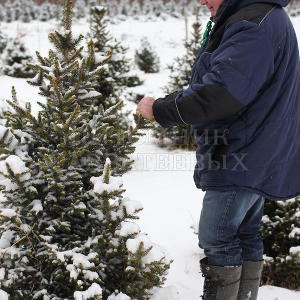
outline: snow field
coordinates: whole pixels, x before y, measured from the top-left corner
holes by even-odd
[[[123,183],[126,190],[125,196],[138,201],[142,202],[144,209],[140,214],[139,226],[142,233],[145,232],[152,241],[158,245],[158,249],[163,251],[174,260],[171,266],[165,288],[156,290],[152,300],[198,300],[202,292],[203,279],[199,271],[199,259],[203,256],[203,252],[198,248],[196,235],[193,228],[197,227],[204,192],[195,188],[192,177],[195,158],[194,152],[176,151],[170,151],[156,147],[150,133],[148,133],[138,141],[135,153],[131,156],[136,160],[132,170],[123,177]],[[123,22],[109,25],[112,34],[123,41],[124,45],[129,47],[128,56],[133,59],[135,50],[139,48],[140,39],[146,36],[159,56],[161,64],[161,71],[156,74],[144,74],[145,81],[144,85],[132,89],[135,93],[157,97],[163,96],[162,87],[168,83],[168,75],[167,64],[172,63],[175,57],[184,54],[183,42],[185,35],[184,20],[170,18],[166,20],[150,21],[135,20],[130,18]],[[47,36],[57,25],[54,20],[44,23],[36,21],[26,24],[18,22],[6,23],[2,25],[2,31],[10,36],[23,35],[25,43],[33,55],[37,49],[42,55],[46,55],[50,46]],[[11,85],[15,86],[20,103],[31,102],[33,111],[38,112],[37,101],[45,101],[38,93],[38,89],[28,85],[24,79],[18,79],[0,75],[0,108],[7,104],[3,100],[11,98]],[[276,287],[264,286],[259,289],[259,300],[293,300],[300,299],[300,293]],[[74,21],[73,34],[86,34],[89,29],[87,20]],[[99,287],[95,286],[84,295],[79,293],[76,299],[83,299],[88,296],[99,292]],[[294,18],[293,22],[300,38],[300,18]],[[121,229],[126,233],[138,229],[127,224]],[[120,294],[109,300],[127,300],[126,296]],[[135,104],[126,102],[126,108],[135,111]],[[0,300],[8,299],[0,289]],[[189,29],[194,19],[189,18]],[[133,250],[136,245],[132,242],[130,246]],[[207,20],[203,19],[203,28]],[[24,167],[18,164],[19,169]],[[147,236],[142,236],[145,241]]]

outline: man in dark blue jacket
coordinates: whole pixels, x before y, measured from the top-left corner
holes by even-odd
[[[137,108],[137,112],[150,119],[154,116],[155,120],[163,127],[167,127],[186,124],[192,125],[192,131],[197,147],[197,163],[194,174],[195,185],[207,192],[204,197],[199,226],[199,246],[204,249],[206,257],[200,261],[202,273],[205,277],[204,288],[204,299],[222,299],[229,300],[256,299],[263,265],[263,245],[259,233],[259,227],[262,217],[265,197],[271,200],[287,200],[300,194],[299,176],[300,172],[300,69],[298,45],[294,29],[289,18],[283,8],[288,4],[289,0],[200,0],[201,4],[205,5],[210,9],[212,17],[208,24],[201,50],[194,64],[188,88],[156,100],[150,97],[143,98]],[[211,20],[215,24],[210,32]]]

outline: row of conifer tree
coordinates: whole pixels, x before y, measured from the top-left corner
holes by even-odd
[[[143,1],[143,2],[132,0],[92,0],[88,1],[82,0],[76,0],[74,5],[73,12],[73,17],[77,19],[87,17],[90,12],[90,8],[94,6],[101,5],[105,6],[107,10],[107,14],[111,17],[123,19],[130,16],[138,18],[139,16],[143,16],[150,20],[158,17],[165,17],[170,16],[178,18],[186,14],[190,15],[195,13],[198,4],[197,0],[190,1],[182,0],[171,0],[166,2],[162,0]],[[61,9],[63,2],[62,0],[50,1],[45,1],[39,4],[35,1],[31,0],[10,0],[3,3],[0,2],[0,22],[11,22],[15,21],[28,22],[32,20],[39,20],[45,22],[52,19],[61,20]]]

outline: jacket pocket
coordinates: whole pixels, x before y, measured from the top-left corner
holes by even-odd
[[[202,130],[200,134],[194,135],[195,141],[197,145],[197,151],[196,155],[197,159],[197,163],[199,171],[203,171],[218,167],[223,167],[223,163],[228,150],[229,146],[228,138],[229,132],[228,128],[220,127],[222,128],[217,128]]]

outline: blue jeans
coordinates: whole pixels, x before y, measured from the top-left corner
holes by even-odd
[[[208,260],[208,264],[219,266],[237,266],[242,264],[243,260],[254,261],[259,261],[263,260],[263,243],[261,239],[259,230],[261,220],[263,215],[264,197],[256,193],[244,190],[222,191],[208,190],[205,195],[199,223],[199,247],[203,249]]]

